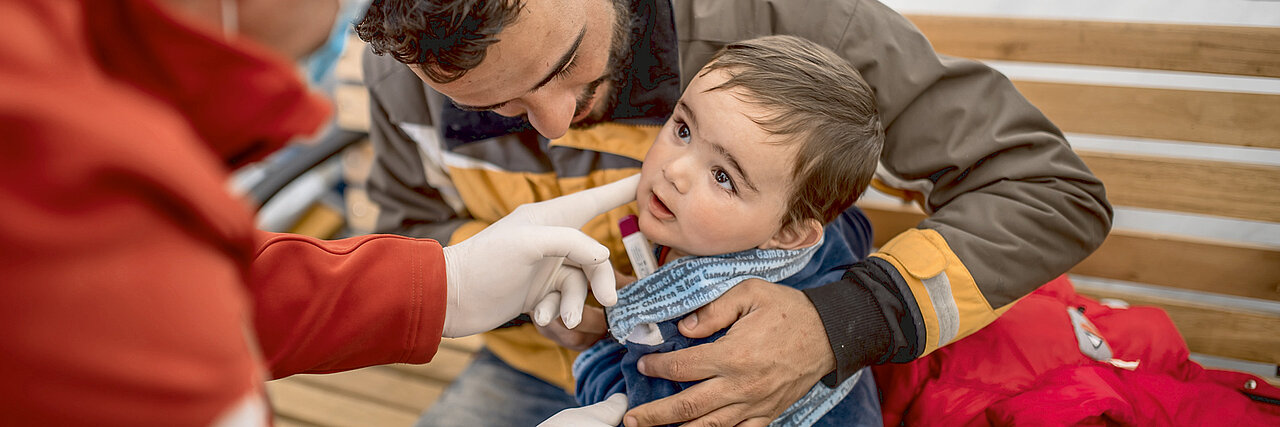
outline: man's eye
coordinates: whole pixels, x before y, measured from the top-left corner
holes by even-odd
[[[691,131],[686,124],[680,123],[676,129],[676,136],[683,141],[687,143],[690,142],[691,135]]]
[[[713,177],[718,184],[723,188],[732,192],[735,188],[733,184],[731,177],[726,171],[719,169],[713,171]]]
[[[566,66],[557,72],[553,78],[554,79],[562,79],[566,78],[573,73],[577,66],[578,60],[577,56],[575,55]]]
[[[455,102],[451,102],[454,106],[460,110],[464,111],[473,112],[491,112],[505,105],[501,105],[491,108],[480,108],[459,104]]]

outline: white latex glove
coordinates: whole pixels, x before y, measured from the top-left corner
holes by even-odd
[[[559,301],[560,311],[567,324],[572,319],[575,326],[580,318],[588,280],[597,300],[603,305],[610,306],[616,303],[615,282],[608,249],[578,230],[591,219],[612,209],[634,200],[639,174],[607,185],[537,203],[523,205],[469,239],[443,249],[446,267],[447,287],[446,313],[443,333],[444,337],[461,337],[487,331],[523,313],[533,310],[537,304],[553,294]],[[560,268],[566,261],[577,269]]]
[[[581,320],[582,307],[585,303],[588,279],[583,269],[570,265],[561,265],[553,278],[553,284],[560,284],[552,287],[562,290],[549,292],[535,307],[531,317],[538,326],[547,326],[555,316],[558,311],[567,328],[576,328]]]
[[[619,425],[628,407],[628,400],[626,395],[622,393],[615,393],[606,400],[593,405],[582,407],[565,409],[539,424],[538,427],[582,426],[593,427],[613,427]]]

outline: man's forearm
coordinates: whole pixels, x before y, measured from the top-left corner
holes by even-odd
[[[918,356],[920,345],[917,338],[923,330],[920,326],[918,313],[911,313],[909,299],[901,297],[905,286],[892,271],[892,266],[877,258],[867,258],[851,267],[841,280],[822,286],[804,290],[821,318],[836,359],[836,371],[822,379],[827,386],[835,386],[867,365],[889,362],[906,362]]]

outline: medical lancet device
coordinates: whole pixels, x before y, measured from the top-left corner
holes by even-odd
[[[657,268],[657,263],[652,249],[646,237],[638,230],[638,218],[634,215],[629,215],[619,221],[619,228],[621,232],[623,244],[633,268],[637,281],[655,272]],[[662,343],[663,339],[657,325],[652,323],[637,324],[625,340],[648,345],[656,345]]]
[[[653,273],[658,267],[651,247],[646,237],[638,230],[638,218],[634,215],[629,215],[619,221],[619,225],[625,250],[632,265],[637,279],[643,278]]]

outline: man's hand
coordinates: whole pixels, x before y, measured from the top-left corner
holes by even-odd
[[[639,360],[639,369],[642,374],[677,381],[706,380],[675,395],[642,405],[628,412],[625,421],[627,427],[658,425],[687,422],[692,426],[766,425],[803,396],[825,375],[835,369],[835,359],[822,323],[813,305],[800,290],[750,278],[679,322],[680,333],[691,338],[706,337],[732,324],[726,335],[714,342],[673,352],[647,355]]]
[[[535,326],[540,333],[563,347],[580,352],[589,348],[601,339],[605,337],[608,331],[608,327],[603,309],[598,307],[590,306],[583,307],[581,322],[574,328],[570,329],[558,318],[551,321],[544,326],[535,321]]]
[[[444,248],[447,282],[447,300],[443,335],[447,337],[465,336],[489,330],[523,313],[531,311],[542,301],[554,293],[560,300],[560,313],[569,325],[576,326],[585,300],[587,280],[579,280],[570,269],[561,269],[565,263],[581,269],[582,279],[588,278],[597,301],[606,306],[615,305],[617,296],[608,249],[577,229],[593,218],[633,200],[639,179],[637,175],[610,184],[542,202],[524,205],[465,241]]]

